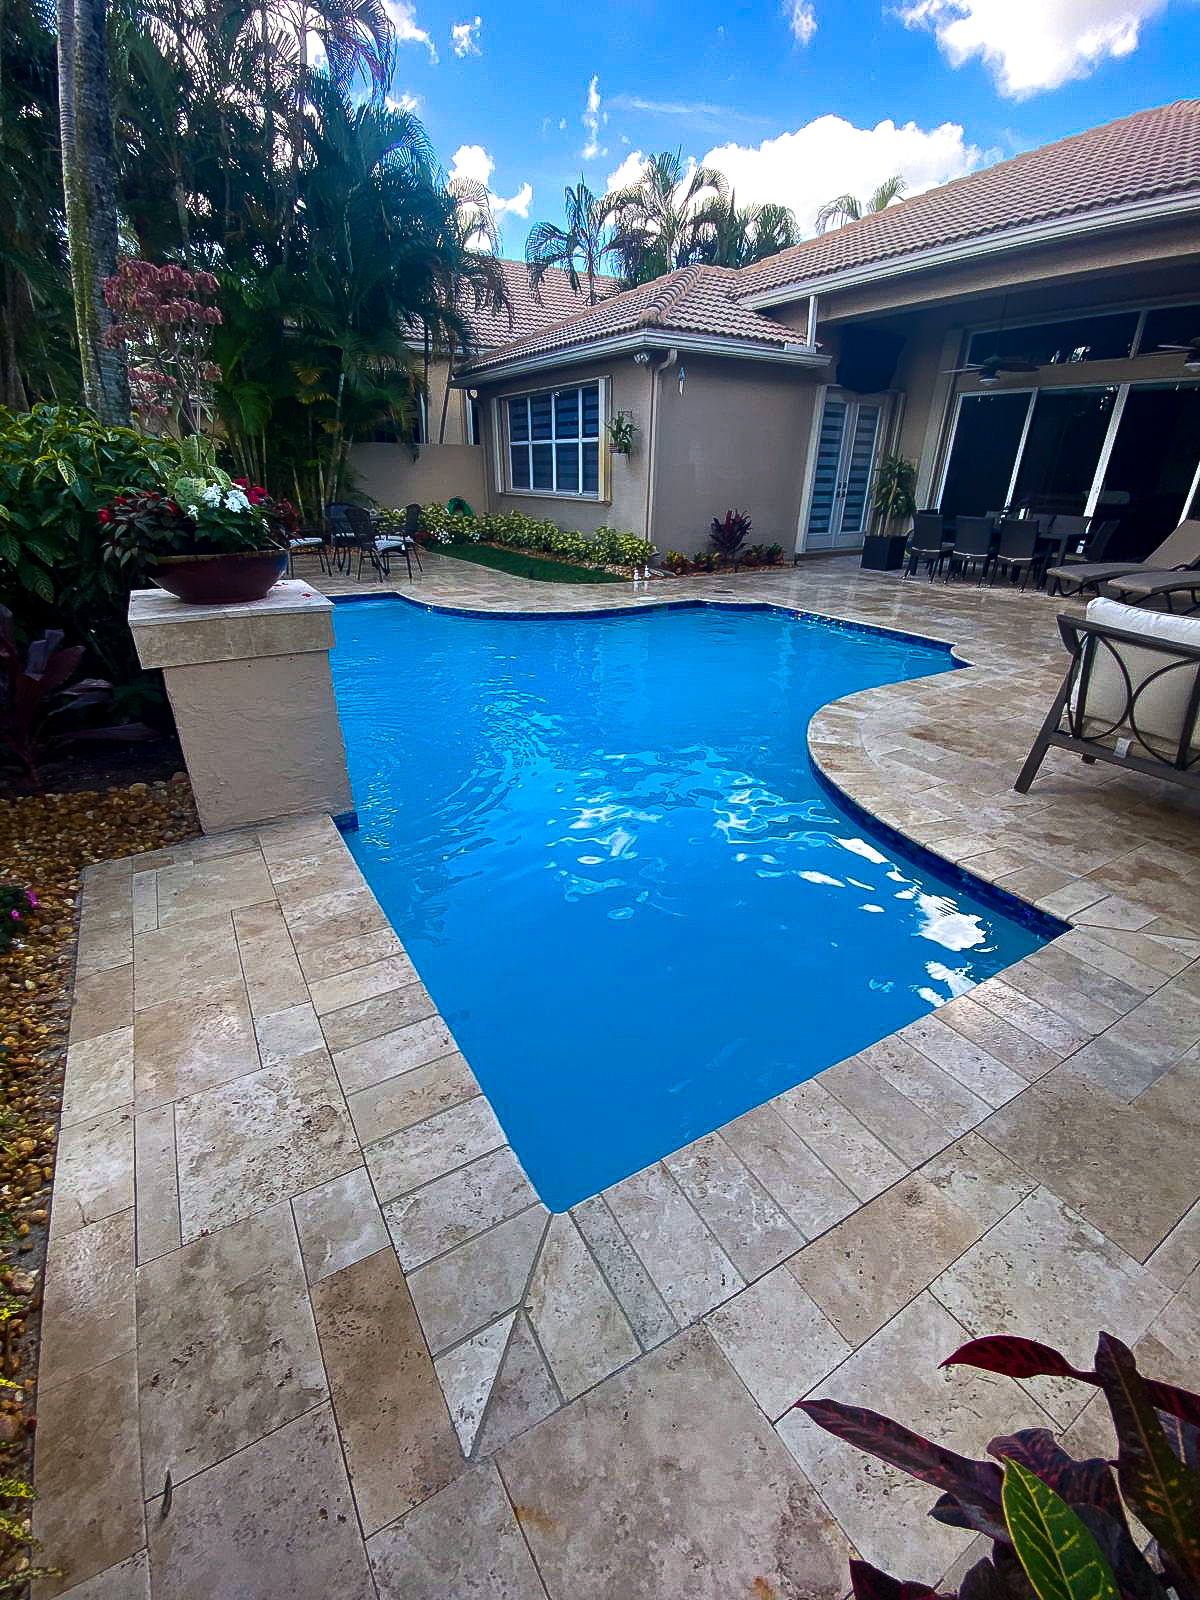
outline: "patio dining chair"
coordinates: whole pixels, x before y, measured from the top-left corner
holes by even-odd
[[[939,513],[919,512],[914,515],[912,534],[910,538],[905,576],[914,575],[922,561],[926,564],[931,582],[936,572],[940,570],[952,546],[952,541],[945,540],[944,519]]]
[[[404,555],[410,581],[413,575],[412,560],[415,555],[418,569],[423,572],[416,535],[420,530],[422,508],[419,503],[409,503],[405,508],[403,527],[399,532],[386,534],[378,539],[375,546],[376,554],[382,566],[384,576],[390,576],[390,555],[398,552]]]
[[[1003,568],[1006,578],[1012,581],[1019,570],[1022,575],[1021,590],[1026,589],[1030,572],[1036,570],[1039,561],[1038,544],[1040,525],[1037,519],[1007,518],[1001,520],[997,531],[999,540],[992,566],[992,582],[998,569]]]
[[[976,565],[980,567],[980,582],[986,581],[994,555],[994,535],[989,517],[960,515],[957,519],[955,542],[947,555],[947,582],[951,576],[963,576],[968,566],[974,571]]]
[[[340,571],[344,560],[347,576],[357,556],[357,577],[361,579],[364,560],[368,560],[381,577],[382,567],[376,552],[376,536],[370,513],[363,507],[344,502],[330,503],[327,519],[331,530],[331,543]]]

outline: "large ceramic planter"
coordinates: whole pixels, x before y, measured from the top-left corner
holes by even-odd
[[[288,560],[286,551],[252,551],[206,555],[188,555],[160,558],[149,571],[152,581],[187,604],[206,605],[252,602],[263,598],[283,574]]]

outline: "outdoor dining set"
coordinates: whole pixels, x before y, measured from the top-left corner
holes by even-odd
[[[932,512],[917,512],[907,554],[906,576],[926,568],[931,580],[940,573],[947,580],[976,575],[980,584],[994,583],[999,576],[1026,589],[1031,577],[1039,588],[1046,584],[1051,570],[1075,562],[1101,561],[1118,524],[1114,520],[1094,521],[1076,515],[1033,516],[1000,512],[951,518]]]
[[[335,502],[326,507],[325,528],[302,528],[289,542],[289,565],[293,570],[296,556],[303,553],[316,554],[322,571],[332,575],[335,570],[348,576],[356,566],[355,577],[361,578],[364,564],[368,564],[380,579],[389,578],[391,556],[403,556],[411,581],[414,560],[421,571],[420,549],[416,536],[420,526],[421,506],[415,503],[405,506],[402,523],[397,527],[392,516],[383,521],[378,514],[360,506],[344,502]]]

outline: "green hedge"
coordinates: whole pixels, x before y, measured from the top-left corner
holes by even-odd
[[[423,507],[422,529],[434,537],[434,541],[475,544],[488,543],[518,550],[550,555],[588,566],[615,566],[631,568],[647,564],[655,554],[654,544],[631,533],[603,527],[591,535],[561,528],[552,521],[536,519],[517,512],[511,512],[473,517],[452,514],[437,504]]]

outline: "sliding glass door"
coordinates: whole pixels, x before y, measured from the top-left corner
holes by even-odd
[[[1084,514],[1119,391],[1114,387],[1084,390],[1043,390],[1037,395],[1010,500],[1012,505],[1035,515]]]
[[[961,398],[952,446],[940,500],[940,508],[944,515],[984,515],[1006,505],[1017,457],[1026,426],[1032,396],[1028,390],[988,395],[966,395]]]
[[[1115,560],[1137,560],[1149,554],[1184,516],[1197,514],[1196,498],[1200,471],[1200,384],[1129,387],[1095,505],[1096,517],[1117,519],[1119,527],[1109,548]]]

